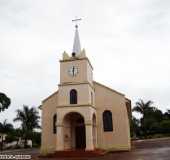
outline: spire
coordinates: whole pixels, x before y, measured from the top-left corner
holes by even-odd
[[[75,32],[74,41],[73,45],[72,56],[76,56],[76,54],[80,53],[81,49],[80,41],[79,37],[78,26],[76,23],[75,28]],[[76,19],[71,21],[76,22],[82,19]]]

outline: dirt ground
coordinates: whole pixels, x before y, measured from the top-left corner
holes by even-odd
[[[60,160],[83,160],[170,160],[170,138],[163,138],[159,139],[146,140],[140,141],[142,140],[134,141],[133,143],[133,147],[131,151],[129,152],[119,152],[109,153],[103,156],[90,158],[49,158],[39,158],[38,155],[38,150],[32,150],[21,152],[21,150],[19,151],[8,151],[8,154],[15,154],[19,153],[26,154],[30,154],[32,155],[32,159],[37,160],[55,160],[53,159]],[[0,154],[2,154],[1,152]],[[3,154],[5,154],[4,152]]]

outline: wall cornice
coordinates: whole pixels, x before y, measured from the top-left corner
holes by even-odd
[[[96,110],[96,107],[90,104],[71,104],[67,105],[59,105],[55,107],[57,108],[61,108],[74,107],[90,107]]]
[[[91,63],[87,57],[81,58],[76,58],[78,57],[69,59],[64,60],[60,60],[61,63],[66,62],[76,61],[87,60],[90,65],[93,71],[93,65],[92,67]]]
[[[88,84],[93,90],[94,88],[93,84],[92,84],[87,81],[85,82],[67,82],[58,84],[59,88],[61,86],[74,85],[79,85]]]

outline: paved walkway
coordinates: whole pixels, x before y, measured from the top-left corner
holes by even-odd
[[[128,152],[120,152],[110,153],[100,157],[90,158],[69,158],[69,160],[170,160],[170,138],[165,138],[161,139],[157,139],[149,140],[137,141],[133,142],[133,147],[132,151]],[[19,150],[9,151],[5,154],[19,154],[17,153],[24,154],[31,154],[34,160],[55,160],[53,159],[60,160],[68,160],[68,158],[38,158],[38,150],[36,149],[29,149],[27,150]],[[1,153],[0,154],[4,154],[5,152]]]

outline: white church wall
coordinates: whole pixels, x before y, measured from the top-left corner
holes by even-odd
[[[95,83],[95,97],[96,101],[97,119],[97,134],[98,146],[99,148],[115,150],[129,150],[130,148],[130,138],[129,123],[128,116],[125,103],[125,96],[121,95]],[[103,113],[105,110],[109,110],[112,112],[113,128],[113,132],[104,132],[103,125]]]
[[[58,92],[57,92],[43,102],[42,107],[42,139],[41,152],[45,154],[47,151],[47,153],[52,152],[56,150],[56,134],[53,133],[53,117],[56,112],[56,107],[58,103],[57,101],[58,99]]]

